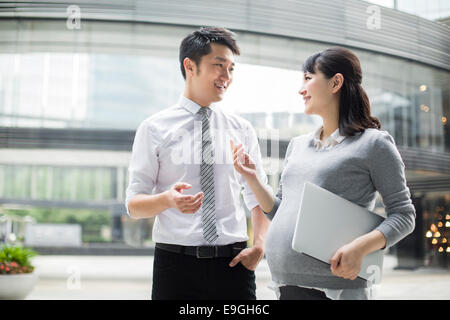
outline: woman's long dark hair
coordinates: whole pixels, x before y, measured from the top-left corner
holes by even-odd
[[[355,54],[349,50],[341,47],[334,47],[313,55],[308,58],[303,65],[303,72],[307,72],[315,74],[317,69],[324,74],[327,79],[329,79],[338,73],[343,74],[344,82],[340,90],[339,121],[339,130],[341,135],[348,136],[352,136],[359,132],[363,132],[367,128],[372,128],[381,129],[380,121],[370,113],[370,103],[367,94],[361,85],[362,79],[362,72],[359,60]]]

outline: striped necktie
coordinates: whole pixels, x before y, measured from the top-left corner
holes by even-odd
[[[202,123],[202,160],[200,170],[201,188],[204,193],[204,197],[202,207],[202,220],[203,236],[208,243],[214,243],[218,237],[216,226],[215,198],[214,181],[214,150],[210,134],[208,112],[210,112],[209,107],[201,107],[198,113],[201,115]]]

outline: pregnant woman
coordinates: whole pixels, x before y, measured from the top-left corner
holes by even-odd
[[[323,125],[312,133],[295,137],[291,140],[287,149],[284,166],[278,191],[274,198],[259,180],[252,162],[242,145],[235,145],[230,141],[234,157],[234,168],[246,179],[271,223],[266,240],[266,255],[278,299],[372,299],[370,284],[358,276],[364,256],[376,250],[389,248],[413,231],[415,224],[415,212],[405,178],[404,164],[392,138],[386,131],[381,131],[380,122],[370,114],[370,105],[368,97],[361,85],[362,73],[359,59],[349,50],[337,47],[325,50],[308,58],[303,65],[304,84],[299,92],[305,103],[305,113],[319,115],[323,121]],[[382,197],[387,217],[377,228],[340,248],[332,258],[329,265],[293,250],[291,244],[303,187],[307,180],[369,210],[373,210],[378,191]]]

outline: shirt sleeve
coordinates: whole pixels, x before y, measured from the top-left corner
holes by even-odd
[[[274,205],[271,211],[269,212],[264,212],[269,220],[273,219],[281,203],[282,199],[282,188],[283,190],[282,183],[282,179],[280,179],[280,180],[277,192],[274,198]],[[286,167],[288,161],[288,157],[290,156],[292,149],[293,142],[293,138],[289,143],[287,148],[283,167],[283,172]]]
[[[263,168],[262,162],[262,158],[260,149],[256,133],[252,127],[248,125],[246,130],[247,132],[245,140],[249,150],[245,150],[250,156],[255,163],[258,176],[260,180],[271,194],[273,194],[272,188],[268,185],[268,181],[267,176]],[[243,198],[246,205],[249,210],[251,210],[259,205],[259,204],[250,187],[244,178],[241,177],[241,183],[244,187],[243,194]]]
[[[129,176],[129,183],[126,192],[126,199],[125,204],[128,216],[130,215],[128,205],[131,198],[138,194],[152,194],[153,189],[156,181],[159,167],[158,156],[157,156],[155,140],[153,136],[154,131],[150,129],[147,122],[143,122],[138,128],[135,135],[130,163],[128,170]]]
[[[377,138],[371,151],[370,168],[370,175],[376,189],[380,194],[384,204],[387,217],[375,230],[379,230],[386,238],[386,249],[394,245],[414,230],[415,226],[416,211],[412,204],[410,191],[406,184],[405,173],[405,167],[401,156],[396,147],[393,139],[387,132],[381,131],[381,137]]]

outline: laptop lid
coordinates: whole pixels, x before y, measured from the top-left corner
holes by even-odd
[[[305,254],[329,264],[331,259],[337,250],[344,245],[349,243],[358,237],[363,235],[375,229],[385,218],[353,203],[329,191],[307,181],[304,186],[301,204],[298,215],[292,243],[293,250]],[[383,264],[383,257],[384,251],[379,250],[365,256],[362,264],[361,271],[358,276],[375,284],[380,282]]]

